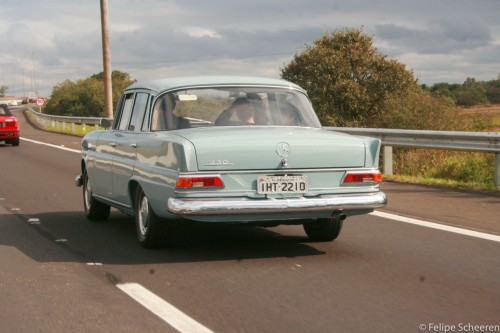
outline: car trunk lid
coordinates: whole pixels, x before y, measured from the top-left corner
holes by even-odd
[[[363,167],[365,163],[365,144],[362,138],[336,132],[312,128],[286,127],[246,127],[208,128],[194,129],[177,133],[192,142],[195,148],[198,167],[198,171],[238,170],[299,169],[338,168],[348,168]]]

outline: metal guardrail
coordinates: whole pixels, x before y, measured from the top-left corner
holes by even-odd
[[[99,117],[81,117],[59,116],[45,114],[37,112],[32,109],[28,107],[27,111],[33,118],[37,123],[43,127],[58,127],[60,123],[62,128],[65,129],[68,124],[69,126],[68,130],[69,130],[71,134],[75,134],[75,124],[84,125],[88,125],[88,132],[98,129],[101,127],[106,127],[105,124],[107,119]],[[94,129],[91,129],[93,125]]]
[[[374,137],[381,139],[383,147],[383,172],[388,175],[393,175],[393,166],[392,147],[400,147],[423,148],[465,151],[483,152],[495,154],[495,175],[494,179],[497,187],[500,187],[500,132],[468,132],[446,131],[411,130],[360,128],[332,127],[325,127],[326,129],[356,135]],[[30,114],[35,118],[37,122],[43,126],[49,126],[60,121],[61,123],[94,125],[96,129],[102,127],[110,123],[110,119],[104,118],[53,116],[39,113],[29,108]]]
[[[324,127],[327,129],[355,135],[374,137],[379,138],[383,146],[383,170],[385,174],[392,175],[393,171],[392,147],[400,147],[423,148],[451,150],[495,153],[495,174],[494,178],[496,187],[500,187],[500,132],[468,132],[446,131],[410,130],[386,129],[360,128],[328,127]]]
[[[500,132],[468,132],[446,131],[411,130],[360,128],[326,127],[328,129],[351,134],[362,135],[379,138],[384,145],[404,147],[425,148],[481,152],[496,153],[500,153]]]

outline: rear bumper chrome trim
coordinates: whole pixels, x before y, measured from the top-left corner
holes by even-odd
[[[352,195],[339,195],[317,198],[270,199],[252,199],[230,200],[211,200],[197,199],[193,200],[170,198],[168,201],[168,210],[173,213],[180,215],[207,215],[248,214],[271,213],[294,212],[333,211],[339,210],[343,211],[354,210],[375,209],[384,207],[387,203],[387,198],[384,192],[377,192],[365,194],[367,193]]]

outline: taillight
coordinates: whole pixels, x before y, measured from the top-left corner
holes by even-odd
[[[176,186],[178,188],[196,188],[217,187],[223,187],[224,185],[222,179],[217,175],[213,176],[180,176],[177,181]]]
[[[14,128],[17,127],[17,119],[13,118],[7,118],[5,121],[5,126],[10,128]]]
[[[381,172],[377,171],[373,171],[375,172],[348,172],[345,177],[343,182],[344,184],[349,183],[378,183],[382,182],[382,176]]]

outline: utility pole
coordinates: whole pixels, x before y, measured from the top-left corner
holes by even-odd
[[[35,67],[35,52],[33,49],[32,53],[33,65],[33,72],[34,88],[35,98],[37,98],[38,97],[37,86],[36,72]]]
[[[2,85],[5,85],[5,74],[4,63],[4,59],[3,61],[4,57],[2,56],[1,55],[2,63],[2,73],[3,77],[2,81]],[[500,73],[499,76],[500,78]]]
[[[105,102],[106,118],[113,118],[113,112],[112,89],[111,71],[110,56],[109,39],[108,32],[108,0],[100,0],[101,12],[101,21],[102,39],[103,59],[104,75],[105,97]]]

